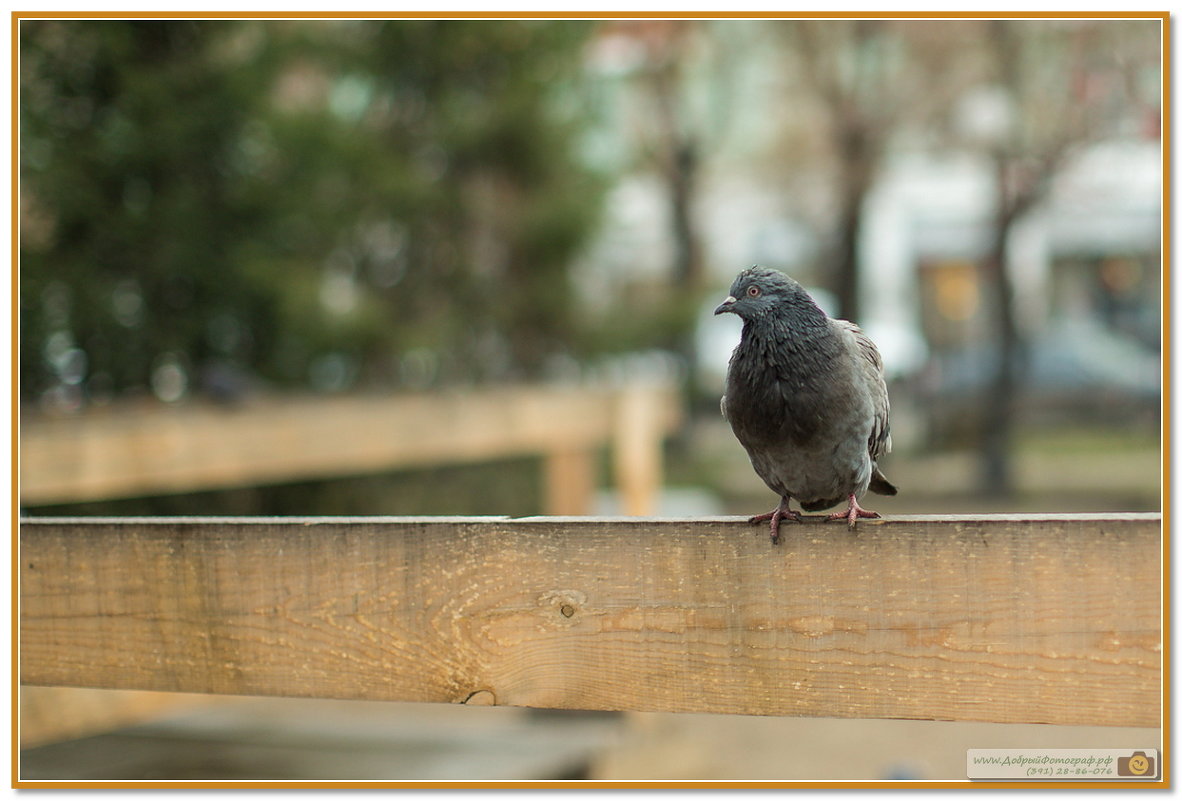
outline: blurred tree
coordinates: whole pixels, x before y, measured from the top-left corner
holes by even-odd
[[[602,30],[601,47],[623,62],[610,70],[626,77],[614,99],[625,110],[621,148],[626,153],[624,171],[654,177],[665,219],[661,237],[670,244],[668,260],[659,271],[659,285],[625,298],[612,310],[620,323],[608,326],[633,348],[640,342],[676,353],[686,374],[687,402],[696,402],[697,371],[696,328],[704,293],[717,287],[708,287],[701,222],[696,213],[707,168],[720,149],[731,124],[736,81],[734,40],[744,32],[731,21],[671,20],[619,21]]]
[[[916,132],[964,86],[966,73],[958,59],[954,22],[928,22],[874,19],[852,20],[798,20],[779,24],[778,30],[788,44],[806,94],[820,108],[825,151],[832,166],[833,205],[830,254],[824,275],[837,303],[837,316],[854,321],[861,320],[859,266],[861,260],[860,233],[866,196],[873,185],[889,146],[902,127]],[[817,119],[806,115],[809,125]]]
[[[177,371],[217,355],[248,360],[255,356],[268,327],[268,304],[261,288],[234,267],[233,244],[249,237],[265,215],[264,207],[234,197],[242,165],[242,132],[258,106],[268,79],[268,64],[254,63],[244,70],[244,53],[233,44],[252,29],[214,22],[91,22],[27,20],[21,22],[21,384],[25,397],[50,390],[67,405],[79,405],[84,393],[102,394],[164,381],[166,394],[177,391]]]
[[[358,382],[424,386],[437,382],[536,376],[573,341],[567,266],[596,223],[601,183],[574,155],[582,43],[591,25],[537,21],[255,22],[25,21],[21,23],[22,323],[22,396],[48,396],[75,406],[87,397],[150,386],[160,398],[176,399],[203,376],[247,371],[284,385],[340,389]]]
[[[1146,111],[1156,115],[1155,98],[1144,104],[1137,99],[1136,71],[1158,59],[1156,22],[1149,21],[1137,28],[1087,21],[1040,22],[994,20],[980,23],[981,50],[986,55],[984,81],[976,96],[979,124],[966,134],[967,142],[983,151],[991,161],[995,184],[995,204],[988,250],[981,265],[990,294],[996,367],[990,389],[982,396],[982,487],[989,494],[1002,495],[1012,491],[1010,458],[1012,434],[1018,399],[1022,391],[1025,343],[1015,311],[1014,288],[1008,268],[1010,235],[1015,225],[1042,202],[1058,174],[1086,147],[1106,137],[1140,134]]]
[[[601,196],[601,180],[576,159],[574,145],[582,113],[579,86],[583,43],[593,28],[587,24],[532,21],[470,22],[424,20],[341,26],[333,61],[343,73],[333,92],[353,91],[368,99],[356,116],[357,133],[366,133],[366,152],[349,184],[362,193],[359,220],[390,221],[403,265],[386,278],[387,314],[402,321],[406,346],[426,355],[447,380],[538,376],[551,358],[569,348],[575,333],[568,265],[595,227]],[[366,234],[360,229],[346,248],[364,250]]]
[[[703,288],[703,266],[701,236],[693,211],[698,197],[705,131],[690,109],[686,76],[690,69],[701,22],[689,20],[654,20],[629,26],[643,45],[644,59],[638,75],[652,117],[648,135],[640,146],[663,186],[667,208],[672,256],[668,271],[670,291],[665,294],[668,345],[681,359],[686,371],[686,393],[692,402],[697,384],[697,358],[695,332],[696,312]]]
[[[702,281],[702,262],[700,236],[693,212],[705,135],[702,122],[691,112],[687,96],[686,75],[694,55],[696,34],[703,23],[690,20],[663,20],[637,24],[635,28],[644,44],[645,60],[639,76],[651,100],[650,106],[653,117],[652,134],[642,146],[666,187],[673,254],[670,274],[674,287],[698,290]]]

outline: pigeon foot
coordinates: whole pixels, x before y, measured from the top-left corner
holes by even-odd
[[[780,540],[779,527],[781,520],[786,518],[799,523],[802,516],[800,512],[789,508],[786,497],[775,510],[748,518],[751,524],[770,521],[770,539],[773,544],[778,544]]]
[[[846,510],[828,515],[826,520],[839,520],[843,519],[847,520],[849,528],[854,528],[858,518],[865,518],[870,519],[881,518],[880,514],[874,511],[864,509],[858,505],[854,494],[850,494],[848,500],[848,505]]]

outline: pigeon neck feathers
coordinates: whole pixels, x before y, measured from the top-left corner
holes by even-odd
[[[740,347],[753,355],[764,357],[761,361],[783,368],[797,365],[814,369],[837,356],[841,344],[832,329],[830,318],[806,295],[801,291],[780,299],[761,313],[744,321]]]

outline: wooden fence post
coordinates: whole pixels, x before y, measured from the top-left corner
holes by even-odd
[[[595,475],[596,453],[588,448],[571,447],[549,451],[544,458],[544,509],[548,515],[588,515],[592,510],[595,487]]]
[[[616,481],[624,514],[644,516],[655,514],[661,488],[663,467],[661,447],[664,430],[662,426],[660,404],[663,399],[658,389],[651,386],[641,385],[622,388],[617,401],[612,446]]]

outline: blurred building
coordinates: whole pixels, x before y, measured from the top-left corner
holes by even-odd
[[[1024,364],[1028,400],[1036,407],[1074,407],[1080,411],[1152,414],[1160,400],[1161,152],[1157,139],[1127,139],[1091,145],[1055,177],[1049,196],[1011,231],[1009,269],[1015,289],[1015,310],[1026,344]],[[987,287],[982,285],[980,268],[990,246],[993,206],[990,164],[981,159],[962,157],[947,160],[907,159],[893,165],[870,198],[866,230],[866,328],[885,332],[879,338],[890,362],[921,371],[924,396],[958,408],[988,380],[993,369]],[[914,352],[890,354],[900,331],[919,331],[928,355],[920,361]]]

